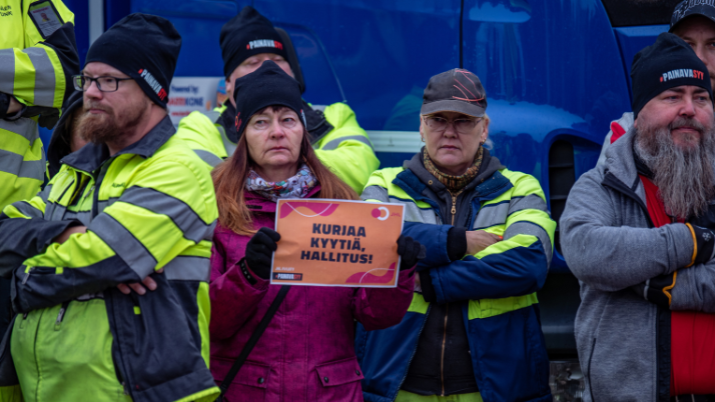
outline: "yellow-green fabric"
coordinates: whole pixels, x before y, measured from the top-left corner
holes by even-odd
[[[30,200],[17,202],[4,209],[1,218],[56,221],[76,220],[87,227],[87,233],[72,235],[65,243],[51,243],[42,253],[28,258],[20,269],[15,270],[13,304],[16,310],[26,314],[16,317],[11,340],[12,354],[26,401],[108,401],[131,400],[120,383],[112,353],[112,345],[118,343],[110,329],[111,323],[135,319],[157,331],[178,332],[196,328],[197,332],[186,336],[192,340],[182,347],[181,354],[190,355],[193,344],[208,385],[181,396],[187,400],[212,401],[219,393],[208,371],[209,353],[208,327],[210,315],[208,286],[211,240],[218,215],[211,177],[200,160],[182,141],[171,136],[174,131],[168,116],[143,139],[97,166],[99,158],[93,158],[93,149],[101,152],[101,146],[92,144],[66,158],[66,162],[41,193]],[[164,287],[137,299],[117,293],[115,284],[137,282],[163,267],[166,280],[161,286],[170,286],[174,293]],[[141,363],[148,371],[161,376],[163,364],[172,364],[159,351],[164,345],[148,345],[155,357],[146,356]],[[169,316],[163,318],[161,305],[174,312],[179,309],[178,322],[168,322]],[[170,293],[171,300],[158,299],[152,295],[161,290]],[[128,350],[121,350],[122,360],[126,366],[131,358]],[[146,347],[137,341],[132,347]],[[150,378],[142,378],[144,385]]]
[[[44,38],[29,15],[29,8],[37,5],[37,2],[18,0],[0,0],[0,92],[15,96],[20,102],[28,106],[39,106],[60,109],[66,94],[67,80],[59,57],[53,48],[44,44]],[[44,179],[45,159],[36,119],[22,117],[14,121],[0,119],[0,200],[0,209],[16,201],[30,198],[38,192]],[[54,7],[63,22],[74,22],[74,14],[59,0],[48,0]]]
[[[408,392],[409,391],[400,390],[397,395],[395,402],[483,402],[480,392],[464,394],[458,394],[446,396],[428,395],[420,395]]]
[[[538,181],[530,175],[503,168],[498,173],[511,183],[510,188],[497,196],[481,202],[480,208],[469,230],[482,230],[504,237],[504,239],[484,249],[473,256],[464,256],[463,260],[476,258],[480,260],[517,250],[532,247],[537,240],[541,240],[542,246],[550,259],[556,224],[551,218],[546,207],[545,197]],[[406,169],[399,167],[382,169],[373,173],[362,195],[363,200],[377,202],[389,202],[405,204],[405,221],[435,224],[442,224],[442,220],[426,199],[414,199],[394,180]],[[525,295],[493,299],[487,298],[469,300],[468,319],[483,319],[527,307],[538,303],[536,292]],[[420,294],[418,300],[414,300],[410,311],[422,312],[426,311],[428,304]]]
[[[366,132],[358,124],[355,114],[349,106],[343,103],[336,103],[326,107],[323,112],[326,119],[334,128],[312,145],[319,159],[334,173],[349,185],[359,194],[362,190],[371,173],[379,167],[379,161],[376,157]],[[180,121],[176,136],[184,140],[211,169],[234,152],[236,145],[227,136],[224,129],[217,120],[226,109],[226,105],[222,105],[207,115],[200,112],[193,112]]]

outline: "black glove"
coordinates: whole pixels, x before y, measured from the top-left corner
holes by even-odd
[[[705,212],[701,215],[688,221],[690,223],[695,226],[697,226],[708,229],[715,230],[715,204],[710,204]]]
[[[22,114],[23,117],[31,118],[32,117],[38,116],[38,123],[41,127],[45,128],[50,129],[54,128],[59,119],[59,110],[55,108],[46,107],[38,106],[30,106],[26,107]]]
[[[251,238],[246,247],[245,262],[253,273],[257,276],[265,280],[269,278],[272,254],[277,248],[277,243],[280,239],[280,235],[275,231],[264,226]]]
[[[644,283],[630,287],[632,290],[641,297],[650,302],[665,308],[670,308],[672,290],[676,282],[677,271],[670,274],[658,276],[649,280]]]
[[[426,251],[425,246],[416,241],[412,237],[401,235],[397,241],[398,246],[397,253],[402,257],[401,259],[400,270],[410,269],[418,263],[418,262],[426,257]]]
[[[712,259],[715,252],[715,233],[707,228],[694,225],[690,225],[695,235],[697,253],[693,265],[701,264],[709,261]]]

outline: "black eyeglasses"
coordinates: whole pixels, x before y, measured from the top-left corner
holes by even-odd
[[[91,85],[95,81],[100,92],[112,92],[117,91],[118,87],[120,81],[131,80],[134,78],[120,78],[108,76],[102,76],[94,78],[92,77],[81,75],[76,75],[72,76],[75,89],[81,91],[87,91]]]

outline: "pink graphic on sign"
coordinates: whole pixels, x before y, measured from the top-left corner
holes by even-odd
[[[335,212],[339,205],[335,203],[317,203],[306,201],[299,201],[297,202],[286,202],[281,206],[280,213],[280,218],[283,219],[295,211],[299,215],[310,218],[320,216],[326,217],[329,216]],[[302,207],[307,208],[314,213],[313,215],[302,213],[296,209]]]
[[[390,268],[374,268],[369,271],[365,272],[359,272],[352,275],[347,279],[345,283],[366,283],[377,284],[390,283],[394,279],[395,273],[395,263],[391,263]],[[381,276],[377,276],[371,272],[380,272],[382,271],[387,271]]]

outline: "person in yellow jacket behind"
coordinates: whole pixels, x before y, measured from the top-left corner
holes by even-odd
[[[258,69],[265,60],[272,60],[294,79],[301,66],[289,63],[288,51],[293,47],[287,35],[281,35],[271,22],[252,7],[247,5],[241,12],[222,27],[220,38],[228,100],[208,114],[195,111],[180,121],[176,137],[181,138],[212,168],[233,153],[239,140],[235,127],[237,116],[232,92],[235,80]],[[366,132],[359,125],[351,108],[344,103],[336,103],[328,106],[322,111],[312,107],[304,101],[303,107],[311,142],[320,161],[359,194],[373,171],[378,168],[379,163]]]
[[[38,129],[38,121],[43,127],[52,128],[59,117],[59,109],[71,91],[71,76],[79,71],[79,63],[74,34],[74,14],[59,0],[32,1],[14,0],[0,0],[0,211],[6,206],[16,201],[30,198],[38,192],[44,181],[45,157]],[[11,285],[7,279],[0,278],[0,334],[4,334],[8,326],[11,313],[9,297]],[[0,402],[9,399],[0,397]]]
[[[220,393],[208,369],[208,324],[210,313],[208,286],[211,244],[218,213],[211,178],[203,163],[183,141],[174,137],[175,130],[165,107],[182,40],[172,23],[161,17],[138,13],[125,17],[98,38],[89,49],[83,71],[72,79],[76,89],[83,91],[83,115],[76,130],[91,143],[62,158],[62,165],[41,193],[29,200],[15,202],[0,212],[0,275],[11,278],[13,309],[18,312],[0,347],[0,387],[19,384],[25,402],[116,401],[158,402],[165,401],[213,401]]]
[[[74,14],[59,0],[32,1],[12,0],[0,0],[0,184],[0,209],[16,201],[30,198],[38,192],[44,180],[45,159],[38,130],[38,121],[43,127],[52,128],[59,117],[59,110],[71,91],[71,76],[79,71],[79,63],[73,28]]]

